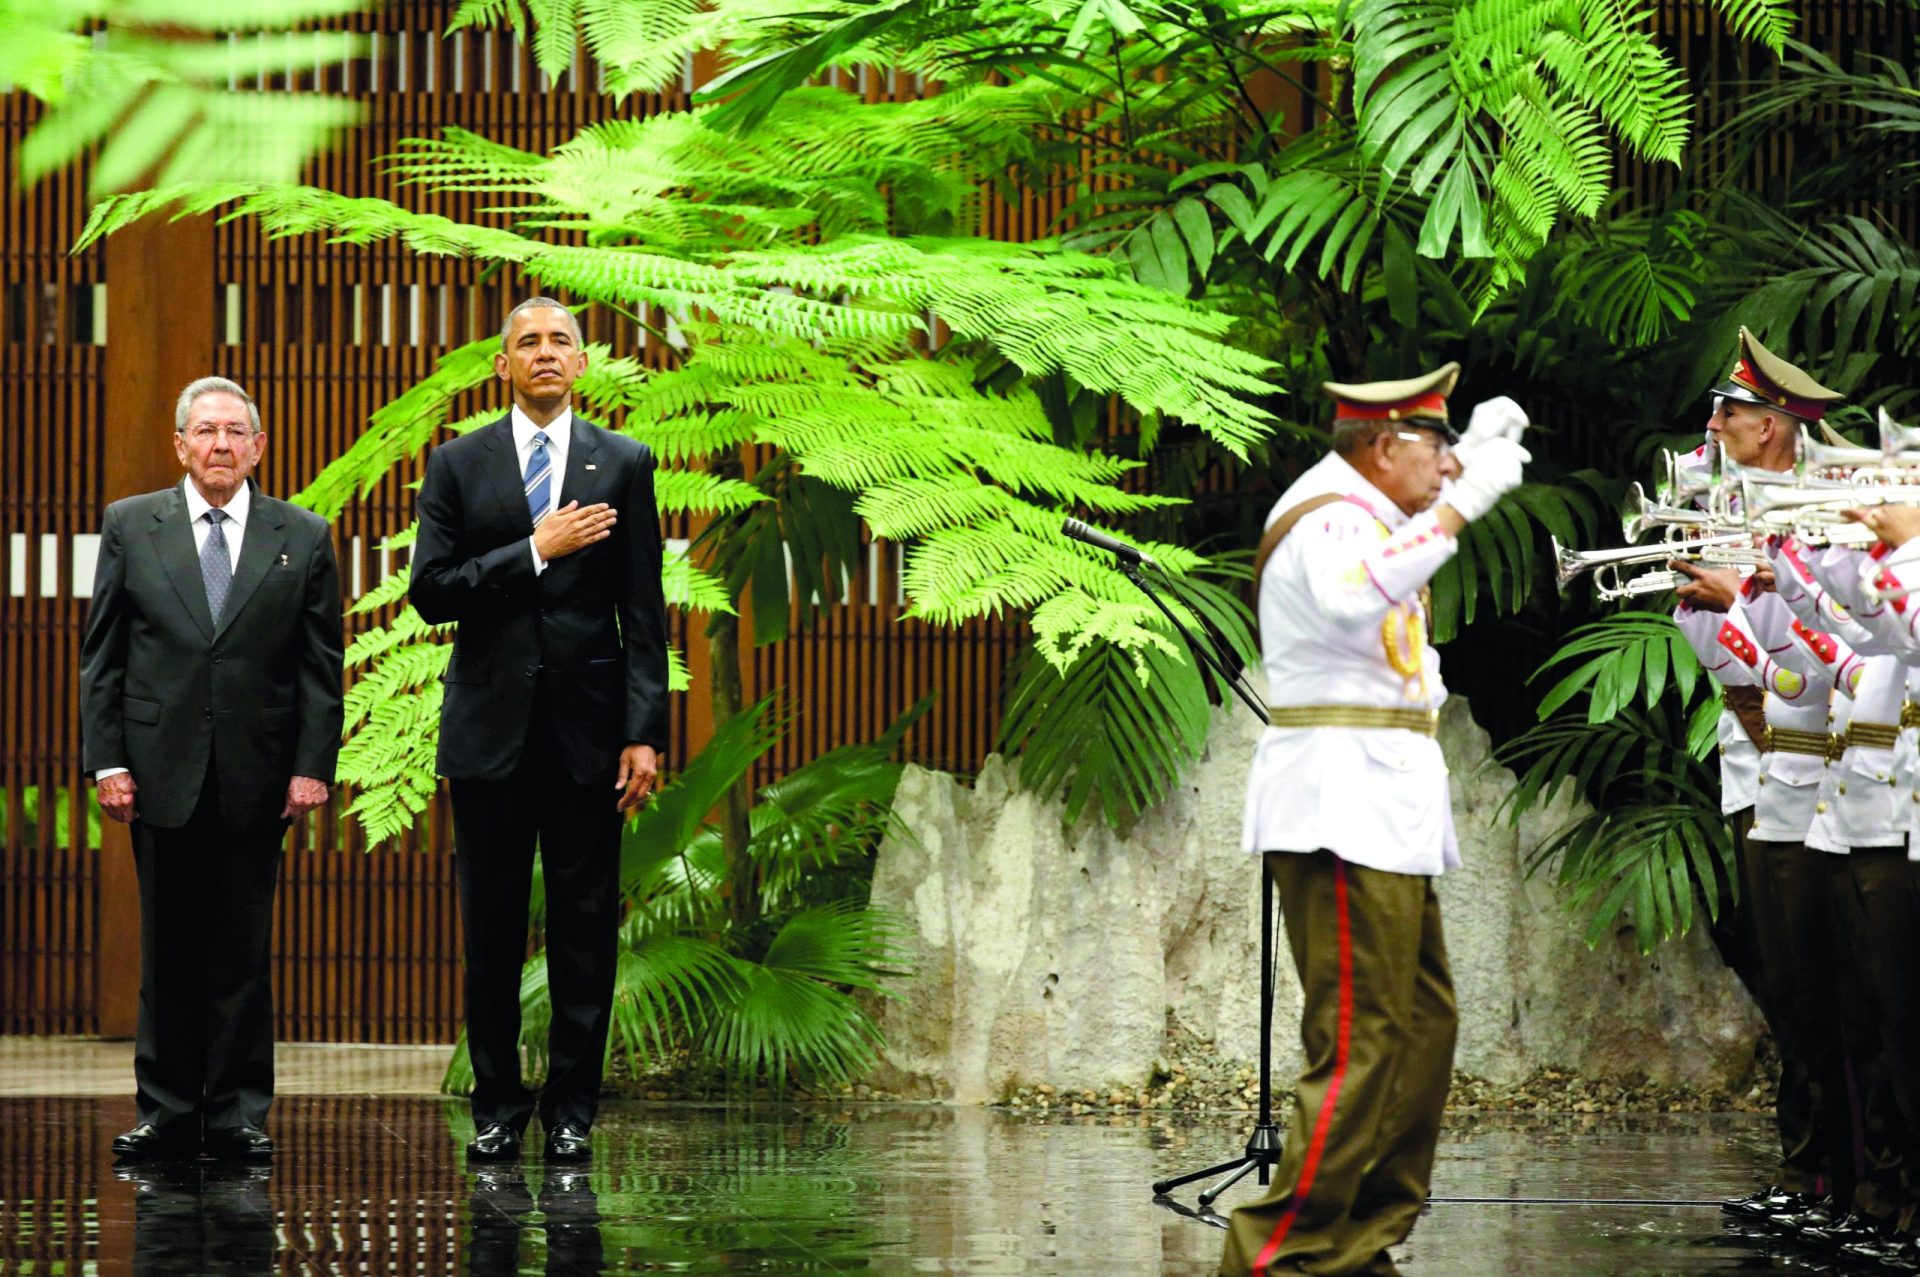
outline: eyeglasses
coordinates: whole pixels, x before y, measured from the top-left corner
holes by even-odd
[[[1427,435],[1411,431],[1395,431],[1393,437],[1406,441],[1426,444],[1434,448],[1437,458],[1445,460],[1454,456],[1454,449],[1452,443]]]
[[[246,442],[256,433],[250,426],[233,426],[221,427],[204,424],[182,432],[188,439],[197,444],[206,444],[223,437],[229,444],[237,445]]]

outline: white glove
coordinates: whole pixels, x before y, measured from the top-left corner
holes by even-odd
[[[1450,506],[1468,523],[1484,516],[1502,496],[1523,483],[1522,466],[1531,461],[1530,453],[1514,439],[1501,436],[1483,439],[1473,453],[1471,463],[1443,495],[1441,501]]]
[[[1455,453],[1464,465],[1485,442],[1498,438],[1518,442],[1529,423],[1526,413],[1512,398],[1500,396],[1476,405],[1470,415],[1467,431],[1455,447]]]

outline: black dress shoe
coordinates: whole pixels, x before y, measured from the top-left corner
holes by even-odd
[[[591,1159],[591,1146],[586,1128],[572,1123],[561,1123],[547,1131],[544,1149],[545,1160],[564,1162],[584,1162]]]
[[[497,1122],[486,1125],[467,1146],[468,1158],[473,1161],[506,1161],[518,1158],[521,1150],[521,1135],[506,1124]]]
[[[264,1131],[254,1127],[208,1129],[203,1142],[205,1153],[218,1159],[234,1161],[270,1161],[275,1153],[274,1141]]]
[[[1781,1214],[1801,1214],[1813,1207],[1818,1199],[1810,1194],[1794,1192],[1775,1186],[1767,1186],[1745,1197],[1727,1199],[1721,1203],[1721,1209],[1727,1213],[1748,1219],[1762,1219]]]
[[[1843,1245],[1840,1252],[1843,1257],[1877,1265],[1885,1271],[1920,1272],[1920,1244],[1912,1237],[1890,1234],[1872,1240],[1855,1242]]]
[[[1775,1229],[1798,1236],[1808,1229],[1825,1229],[1837,1223],[1846,1213],[1831,1196],[1820,1199],[1805,1211],[1794,1213],[1781,1213],[1767,1217],[1767,1222]]]
[[[169,1157],[192,1157],[198,1154],[198,1141],[189,1137],[165,1131],[151,1123],[140,1123],[131,1129],[115,1137],[111,1144],[115,1159]]]
[[[1889,1230],[1869,1217],[1859,1213],[1851,1211],[1828,1225],[1809,1225],[1798,1230],[1800,1240],[1809,1244],[1837,1249],[1848,1244],[1878,1240],[1888,1235]]]

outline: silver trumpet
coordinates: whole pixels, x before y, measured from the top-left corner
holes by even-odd
[[[1662,453],[1663,475],[1656,488],[1656,503],[1669,508],[1682,508],[1692,501],[1711,497],[1720,486],[1720,450],[1716,448],[1706,470],[1687,465],[1687,454],[1669,450]]]
[[[1750,474],[1742,479],[1741,490],[1742,510],[1752,525],[1763,530],[1780,531],[1847,523],[1842,514],[1845,509],[1871,505],[1920,503],[1920,484],[1818,482],[1793,484],[1756,483]]]
[[[1596,597],[1604,601],[1647,594],[1661,593],[1675,589],[1692,578],[1683,573],[1673,570],[1653,570],[1620,580],[1617,571],[1607,578],[1596,576]],[[1752,575],[1757,565],[1743,562],[1732,564],[1743,580]]]
[[[1878,431],[1880,447],[1872,448],[1817,438],[1803,425],[1798,450],[1798,469],[1803,477],[1815,475],[1845,479],[1851,482],[1911,482],[1920,466],[1920,427],[1906,427],[1895,421],[1882,407],[1879,411]]]
[[[1878,411],[1878,431],[1882,453],[1889,458],[1899,458],[1910,450],[1920,450],[1920,427],[1902,425],[1893,419],[1883,406]],[[1907,464],[1920,463],[1919,457]]]
[[[1552,539],[1558,586],[1563,590],[1585,573],[1592,572],[1604,597],[1620,597],[1629,593],[1647,593],[1663,587],[1650,585],[1633,590],[1619,572],[1625,568],[1662,563],[1674,558],[1694,557],[1724,566],[1758,566],[1765,558],[1752,546],[1751,533],[1736,531],[1688,540],[1680,540],[1606,550],[1584,551],[1569,550]]]
[[[1639,541],[1647,532],[1660,528],[1671,530],[1690,527],[1703,528],[1713,525],[1713,516],[1704,511],[1661,503],[1649,498],[1636,481],[1630,487],[1622,509],[1622,527],[1625,540],[1630,543]]]

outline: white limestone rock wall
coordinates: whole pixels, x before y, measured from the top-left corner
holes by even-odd
[[[1161,1054],[1167,1013],[1233,1060],[1257,1060],[1258,877],[1255,862],[1238,851],[1246,769],[1257,727],[1248,716],[1219,713],[1204,758],[1174,795],[1122,836],[1091,816],[1066,830],[1058,804],[1042,804],[1018,788],[1004,761],[991,757],[971,789],[946,774],[909,768],[895,802],[907,834],[883,844],[874,876],[872,903],[907,918],[916,972],[876,1008],[888,1045],[870,1081],[891,1091],[964,1103],[993,1102],[1019,1086],[1043,1083],[1075,1089],[1141,1085]],[[1516,1081],[1542,1065],[1563,1066],[1588,1077],[1642,1077],[1665,1084],[1723,1084],[1745,1073],[1760,1026],[1749,1001],[1714,954],[1703,927],[1646,959],[1625,935],[1589,951],[1548,879],[1525,879],[1524,857],[1566,819],[1566,810],[1537,813],[1513,828],[1497,811],[1513,776],[1489,761],[1489,740],[1456,697],[1443,713],[1442,742],[1453,769],[1455,817],[1467,867],[1439,880],[1461,1022],[1456,1067],[1500,1081]],[[1300,995],[1281,939],[1274,1047],[1277,1078],[1297,1071]]]

